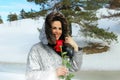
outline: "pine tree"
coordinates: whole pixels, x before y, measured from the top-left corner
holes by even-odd
[[[107,0],[104,2],[104,0],[103,1],[97,0],[86,0],[88,1],[83,1],[78,3],[83,3],[84,6],[85,4],[85,11],[75,11],[73,7],[72,6],[75,6],[71,4],[70,6],[71,6],[71,9],[63,10],[65,9],[61,10],[64,14],[65,14],[69,21],[69,23],[74,22],[72,23],[77,23],[81,25],[82,25],[83,28],[82,31],[87,38],[87,36],[89,37],[98,38],[103,40],[109,43],[114,40],[117,41],[117,34],[116,36],[113,32],[109,32],[103,29],[98,28],[97,25],[98,25],[97,22],[98,18],[96,16],[96,10],[103,6],[102,4],[108,2]],[[76,4],[78,4],[77,2]]]
[[[11,21],[19,20],[18,19],[17,14],[16,13],[12,14],[11,13],[8,15],[8,19],[6,20]]]
[[[0,24],[4,22],[3,21],[0,15]]]
[[[20,19],[25,19],[26,17],[26,13],[24,9],[23,8],[20,12]]]
[[[104,4],[108,3],[109,0],[61,0],[59,1],[51,8],[52,10],[55,9],[58,11],[62,12],[65,16],[67,19],[69,23],[69,25],[70,27],[72,22],[75,23],[76,23],[83,26],[83,30],[82,31],[86,37],[87,36],[97,38],[99,38],[109,43],[110,42],[114,40],[116,41],[117,40],[117,36],[112,32],[107,32],[106,30],[98,28],[97,26],[97,22],[98,18],[96,16],[96,10],[102,7],[103,7]],[[30,2],[34,2],[37,4],[43,4],[43,2],[45,6],[46,5],[48,1],[51,1],[49,0],[44,0],[46,1],[41,0],[26,0]],[[81,11],[81,5],[85,10],[83,11],[82,9]],[[77,12],[76,10],[77,7]],[[38,1],[36,2],[34,1]]]
[[[110,8],[114,9],[115,8],[120,8],[120,0],[111,0],[109,1],[110,7]]]
[[[27,0],[27,2],[33,2],[38,5],[42,6],[42,10],[46,9],[45,8],[45,4],[46,4],[48,0]]]

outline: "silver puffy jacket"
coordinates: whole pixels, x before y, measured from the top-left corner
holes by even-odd
[[[47,46],[47,42],[48,44],[46,37],[44,29],[44,26],[40,34],[40,40],[42,41],[34,45],[33,46],[30,51],[28,55],[27,63],[27,67],[26,76],[27,80],[59,80],[57,76],[56,77],[56,72],[55,72],[58,67],[62,66],[62,61],[61,57],[57,54],[56,53],[53,49],[50,48],[52,47]],[[75,53],[75,54],[73,58],[73,61],[71,61],[72,68],[69,70],[73,72],[75,71],[79,71],[80,68],[82,63],[82,52],[80,51],[76,52]]]

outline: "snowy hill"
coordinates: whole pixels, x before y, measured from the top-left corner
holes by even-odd
[[[39,33],[37,29],[38,28],[42,27],[44,19],[43,21],[43,17],[41,17],[40,20],[36,20],[28,19],[16,21],[3,24],[0,24],[0,38],[1,36],[0,43],[0,62],[11,62],[16,63],[20,62],[21,63],[25,63],[26,61],[26,57],[29,50],[34,43],[39,41]]]

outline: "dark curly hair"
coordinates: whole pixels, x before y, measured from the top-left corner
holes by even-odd
[[[46,36],[48,40],[49,43],[51,44],[55,44],[55,38],[52,34],[52,26],[51,25],[53,21],[60,21],[62,25],[62,34],[60,38],[60,39],[65,40],[65,37],[68,36],[68,35],[70,32],[68,23],[64,15],[58,12],[52,12],[46,16],[45,23],[45,30]]]

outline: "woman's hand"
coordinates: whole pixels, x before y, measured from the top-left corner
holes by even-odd
[[[72,37],[69,36],[65,38],[65,43],[69,43],[74,49],[77,53],[78,50],[78,46],[76,42],[74,41]]]
[[[62,66],[58,68],[57,67],[56,72],[58,77],[61,76],[63,76],[67,74],[68,73],[68,69],[66,67]]]

